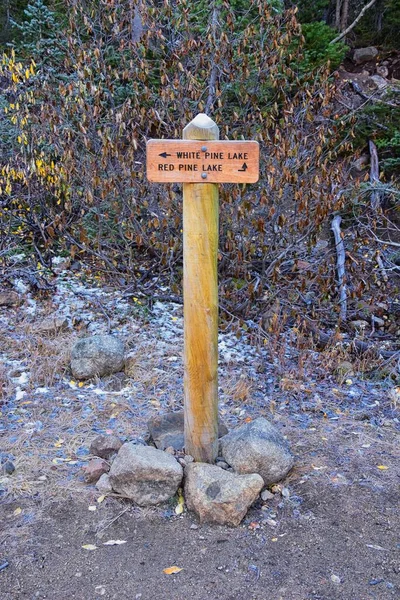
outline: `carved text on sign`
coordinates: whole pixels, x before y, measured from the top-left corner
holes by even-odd
[[[147,177],[150,182],[217,183],[253,183],[258,181],[259,171],[259,143],[254,141],[207,141],[181,140],[148,140],[147,145]]]

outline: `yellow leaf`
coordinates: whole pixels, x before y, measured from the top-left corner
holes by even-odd
[[[385,465],[378,465],[377,468],[381,470],[387,470],[389,467]]]
[[[92,544],[84,544],[86,545],[82,545],[82,548],[86,550],[92,551],[98,548],[96,547],[98,546],[96,546]]]
[[[278,538],[272,538],[271,541],[273,542],[277,542],[278,540]]]
[[[182,489],[180,488],[178,492],[178,502],[176,507],[175,508],[175,514],[179,515],[183,513],[184,511],[184,498],[182,493]]]
[[[163,571],[163,572],[168,575],[179,573],[179,572],[183,569],[176,566],[172,566],[168,568],[165,568]]]
[[[105,498],[105,495],[103,495],[97,498],[97,503],[99,503],[99,504],[103,502]]]
[[[84,381],[83,383],[82,381],[78,383],[78,387],[80,388],[84,386]]]
[[[14,516],[18,516],[20,513],[21,515],[22,509],[19,507],[15,509],[13,513]]]

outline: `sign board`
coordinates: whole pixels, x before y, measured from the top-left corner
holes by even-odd
[[[259,175],[259,144],[255,141],[208,141],[186,140],[166,140],[159,139],[148,141],[146,146],[147,154],[147,178],[150,182],[173,183],[254,183],[258,181]]]

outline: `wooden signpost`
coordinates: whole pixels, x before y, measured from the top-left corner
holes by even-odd
[[[258,180],[259,168],[259,147],[256,141],[219,141],[219,128],[206,114],[199,114],[183,129],[183,140],[148,140],[147,145],[147,179],[152,182],[183,182],[184,322],[184,400],[185,422],[185,451],[197,461],[214,463],[218,450],[218,292],[217,269],[218,237],[218,183],[253,183]]]

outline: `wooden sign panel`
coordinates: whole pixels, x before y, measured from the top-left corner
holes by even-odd
[[[150,182],[170,183],[253,183],[258,181],[259,175],[259,143],[254,141],[203,141],[181,140],[149,140],[146,147],[147,153],[147,177]]]

